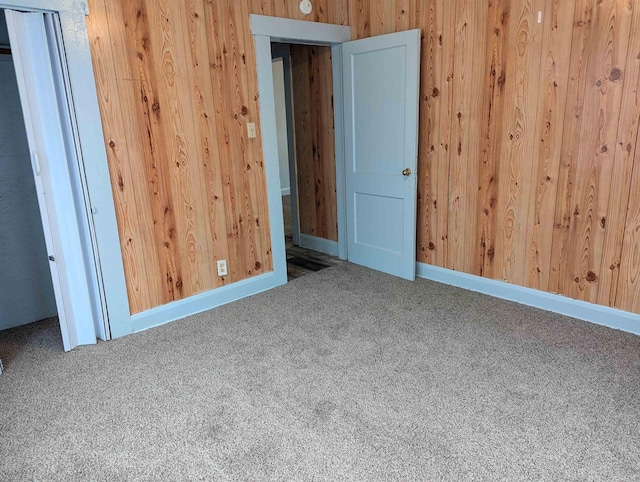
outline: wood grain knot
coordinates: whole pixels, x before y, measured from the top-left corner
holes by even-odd
[[[431,251],[435,250],[435,244],[433,242],[429,242],[428,249]]]
[[[613,68],[610,73],[609,79],[612,81],[616,81],[620,79],[621,77],[621,73],[620,69],[616,68]]]
[[[246,116],[248,113],[249,112],[247,107],[243,105],[241,109],[241,114],[244,116]]]
[[[256,261],[254,266],[255,268],[255,270],[259,270],[261,267],[261,263],[258,261]]]
[[[440,92],[438,91],[440,90],[436,87],[434,87],[432,91],[432,96],[434,97],[438,97]]]
[[[589,282],[593,282],[596,281],[596,275],[593,271],[589,271],[586,276],[586,280]]]
[[[604,217],[602,217],[600,221],[600,224],[603,229],[605,229],[606,223],[606,218]]]

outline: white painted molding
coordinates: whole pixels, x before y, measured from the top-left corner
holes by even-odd
[[[501,281],[489,279],[421,263],[416,263],[417,276],[434,281],[443,283],[507,300],[576,318],[596,324],[640,335],[640,315],[620,310],[573,299],[558,295],[516,285]]]
[[[300,247],[310,249],[324,253],[333,256],[338,256],[339,250],[338,242],[314,236],[303,234],[301,233],[299,243]]]
[[[77,124],[78,141],[80,145],[80,167],[84,172],[91,205],[92,220],[95,231],[97,254],[96,267],[103,284],[105,311],[108,315],[109,331],[104,338],[117,338],[131,333],[129,303],[128,298],[112,189],[111,185],[95,80],[92,64],[85,16],[81,14],[60,13],[60,20],[71,93],[70,98]]]
[[[282,188],[281,191],[281,195],[283,196],[287,196],[291,194],[291,189],[289,188]]]
[[[256,51],[256,61],[259,96],[261,139],[254,139],[255,142],[262,142],[267,191],[271,243],[272,249],[273,269],[279,284],[287,283],[286,250],[284,232],[284,225],[277,140],[276,115],[273,81],[273,70],[271,56],[271,41],[268,36],[254,35],[254,39]]]
[[[131,316],[132,332],[138,332],[161,325],[235,301],[273,288],[281,284],[274,273],[270,272],[196,295],[185,299],[173,302],[136,314]]]
[[[337,214],[338,236],[338,252],[337,256],[346,261],[348,257],[347,208],[346,185],[345,145],[344,114],[343,71],[342,45],[332,45],[332,65],[334,108],[335,164],[336,162],[336,198]]]
[[[283,41],[287,43],[310,43],[315,45],[319,45],[323,44],[328,45],[345,42],[351,40],[351,31],[349,26],[345,26],[315,22],[305,21],[251,14],[250,19],[251,31],[253,35],[271,36],[271,41]]]

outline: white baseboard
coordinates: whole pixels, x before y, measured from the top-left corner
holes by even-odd
[[[291,192],[290,188],[282,188],[281,190],[281,194],[282,196],[286,196],[291,194]]]
[[[325,239],[301,233],[299,237],[299,246],[305,248],[310,249],[321,252],[333,256],[338,256],[338,242]]]
[[[572,299],[557,294],[553,294],[500,281],[467,274],[422,263],[416,263],[416,272],[419,277],[490,295],[499,298],[584,320],[589,322],[640,335],[640,315],[612,308]]]
[[[268,290],[282,284],[286,283],[286,277],[280,283],[274,272],[270,272],[193,296],[185,299],[166,304],[131,316],[132,333],[138,332],[201,312]]]

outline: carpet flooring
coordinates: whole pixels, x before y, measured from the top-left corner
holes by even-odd
[[[0,480],[609,480],[638,480],[640,472],[640,337],[428,281],[409,282],[347,263],[310,274],[279,288],[139,334],[63,353],[58,329],[52,321],[0,332],[0,353],[4,353],[5,371],[0,377]]]

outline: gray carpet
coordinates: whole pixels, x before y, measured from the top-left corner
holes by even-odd
[[[640,337],[423,280],[411,283],[346,263],[300,278],[281,288],[136,335],[63,354],[56,325],[48,322],[0,333],[0,352],[5,352],[6,372],[0,376],[0,480],[568,480],[637,480],[640,473]]]

